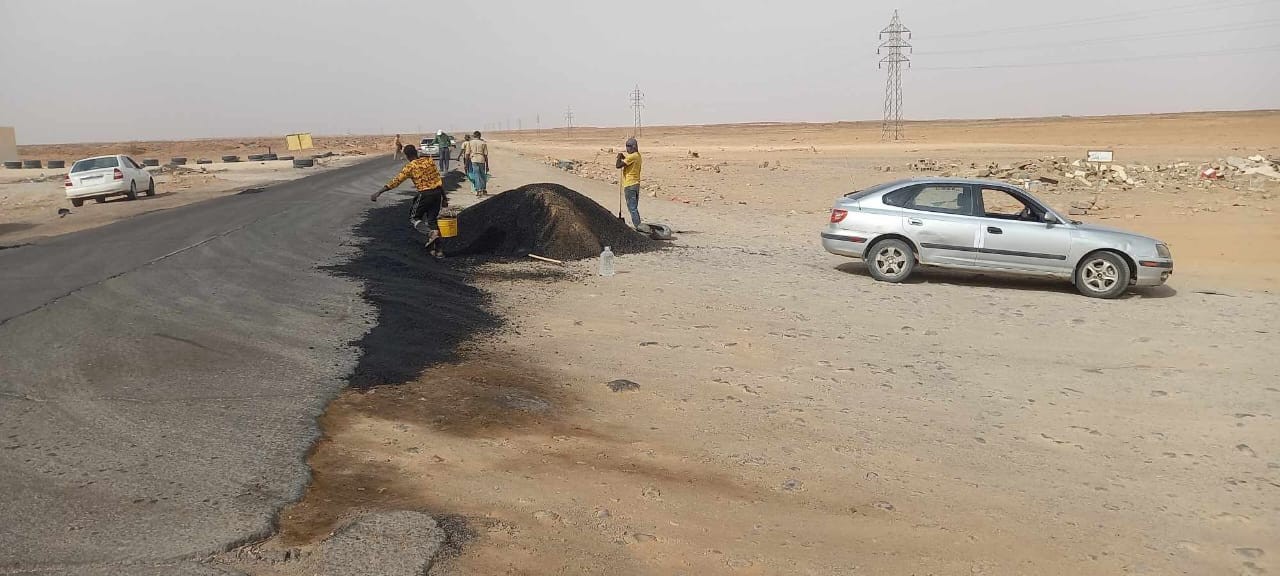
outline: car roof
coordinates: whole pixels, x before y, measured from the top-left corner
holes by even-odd
[[[885,188],[887,189],[894,189],[908,185],[926,183],[960,185],[992,185],[1010,187],[1018,187],[1017,185],[1002,181],[986,179],[939,177],[912,177],[891,182],[891,186]]]
[[[101,158],[117,158],[122,155],[116,154],[112,154],[110,155],[105,155],[85,158],[75,161],[78,162],[88,160],[93,160]]]

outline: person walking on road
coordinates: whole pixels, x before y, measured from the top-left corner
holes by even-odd
[[[407,179],[411,179],[418,192],[411,209],[410,222],[414,229],[428,236],[426,245],[431,255],[438,259],[444,256],[437,243],[440,236],[437,222],[440,212],[446,201],[444,191],[443,182],[434,159],[419,157],[417,148],[412,145],[405,145],[402,152],[409,161],[399,173],[378,191],[372,194],[370,200],[376,203],[380,195],[398,186]]]
[[[640,227],[641,219],[638,209],[642,163],[642,157],[638,150],[638,141],[634,138],[630,138],[625,142],[626,152],[618,154],[615,167],[622,170],[621,184],[623,188],[629,213],[634,227]]]
[[[435,140],[438,150],[438,164],[439,170],[442,174],[449,172],[450,152],[452,145],[452,138],[442,130],[438,130],[436,136]]]
[[[464,153],[471,164],[470,178],[477,197],[481,197],[487,194],[487,182],[489,175],[489,153],[487,142],[483,139],[480,131],[473,131],[471,140],[465,145]]]
[[[403,146],[401,136],[400,134],[396,134],[395,139],[393,144],[394,148],[393,155],[393,159],[399,159],[402,154],[402,150]]]
[[[474,181],[472,178],[472,168],[468,150],[468,146],[471,141],[471,134],[464,134],[464,141],[459,152],[459,158],[463,164],[464,168],[464,173],[473,186],[474,188]]]

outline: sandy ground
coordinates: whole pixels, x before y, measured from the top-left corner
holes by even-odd
[[[187,171],[149,169],[156,174],[157,196],[130,202],[119,196],[104,204],[89,203],[80,208],[73,208],[65,197],[62,181],[67,169],[0,169],[0,246],[15,245],[38,238],[99,226],[142,213],[171,208],[276,182],[291,180],[320,171],[349,165],[375,153],[390,153],[392,137],[376,136],[316,137],[315,149],[306,151],[307,155],[335,155],[318,160],[315,169],[294,169],[289,161],[261,162],[244,162],[248,154],[266,153],[268,146],[281,155],[301,155],[284,149],[283,139],[250,138],[157,142],[94,143],[19,146],[22,159],[65,160],[69,166],[77,159],[109,154],[127,154],[139,162],[146,158],[155,158],[166,164],[174,156],[188,157]],[[227,164],[219,160],[222,155],[240,155],[242,162]],[[214,164],[195,165],[197,158],[210,158]],[[57,214],[62,207],[73,211],[69,216]],[[417,141],[406,135],[405,142]]]
[[[425,509],[443,519],[456,551],[435,564],[432,574],[1261,574],[1280,572],[1280,409],[1276,240],[1270,192],[1191,189],[1151,196],[1119,190],[1110,203],[1122,226],[1161,234],[1172,241],[1178,269],[1170,285],[1109,302],[1082,298],[1066,284],[929,271],[900,286],[874,282],[859,263],[823,253],[816,238],[835,194],[896,175],[873,168],[925,155],[965,160],[1076,153],[1098,140],[1154,162],[1276,150],[1276,114],[1202,118],[1014,123],[1006,130],[947,124],[904,145],[874,145],[863,127],[849,126],[849,142],[811,126],[686,128],[646,132],[646,177],[661,187],[641,204],[646,218],[672,223],[682,233],[665,251],[620,257],[615,278],[593,276],[593,264],[490,263],[476,274],[508,325],[469,343],[460,362],[431,368],[415,381],[342,394],[323,417],[324,436],[310,457],[315,481],[302,501],[282,511],[280,535],[252,547],[274,561],[230,563],[253,574],[297,574],[299,565],[271,552],[297,548],[305,555],[341,523],[365,510]],[[544,155],[586,157],[616,140],[614,133],[575,130],[573,140],[495,141],[493,192],[535,181],[561,182],[613,207],[617,188],[543,165]],[[722,172],[685,168],[690,148]],[[1212,194],[1244,194],[1250,206],[1232,207]],[[621,378],[639,388],[615,393],[606,384]],[[757,168],[764,158],[782,161],[785,171]]]

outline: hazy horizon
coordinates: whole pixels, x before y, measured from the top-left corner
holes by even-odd
[[[134,0],[0,0],[0,125],[15,125],[20,144],[258,136],[304,131],[320,134],[387,134],[480,129],[563,128],[565,107],[572,105],[577,126],[615,127],[632,124],[626,95],[637,83],[646,94],[645,125],[879,121],[884,97],[884,70],[877,70],[877,37],[895,8],[816,0],[777,4],[655,0],[644,4],[599,4],[561,0],[534,3],[497,0],[484,4],[419,5],[395,1],[291,0],[263,3],[235,0],[201,4]],[[903,71],[904,120],[956,120],[1280,109],[1280,0],[1174,1],[1137,0],[1104,14],[1045,3],[988,0],[961,5],[937,0],[905,0],[897,5],[903,23],[913,31],[912,68]],[[73,30],[136,30],[135,34],[66,33]]]

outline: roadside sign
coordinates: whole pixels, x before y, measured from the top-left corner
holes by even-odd
[[[311,133],[299,133],[297,134],[291,134],[286,136],[286,141],[288,150],[297,151],[314,148]]]
[[[1113,162],[1114,152],[1110,150],[1089,150],[1087,153],[1087,161],[1092,162]]]

